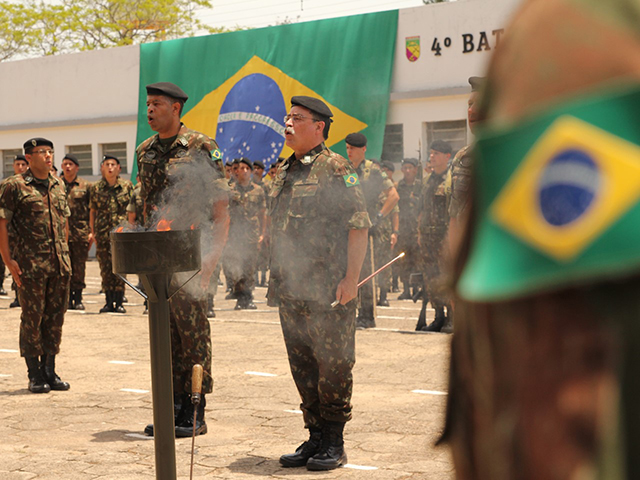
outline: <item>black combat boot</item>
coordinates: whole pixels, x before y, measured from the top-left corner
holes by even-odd
[[[234,294],[234,298],[236,298],[236,304],[234,308],[234,310],[239,310],[244,309],[244,307],[246,300],[243,294],[241,293],[236,293],[238,294]]]
[[[280,464],[284,467],[301,467],[307,465],[307,461],[313,456],[319,452],[322,439],[322,430],[318,428],[309,427],[310,434],[309,439],[299,446],[294,453],[282,455],[279,460]]]
[[[212,294],[208,294],[207,297],[208,306],[207,309],[207,318],[215,318],[216,316],[214,309],[214,298]]]
[[[75,308],[74,299],[75,301],[75,292],[74,290],[70,290],[69,299],[68,310],[74,310]]]
[[[124,292],[120,291],[114,291],[113,294],[114,304],[115,302],[114,311],[117,313],[126,313],[126,309],[123,307],[124,297]]]
[[[377,305],[380,306],[389,307],[390,305],[387,296],[388,291],[381,289],[380,294],[379,301],[378,299]]]
[[[0,275],[0,295],[3,296],[7,296],[8,294],[6,290],[4,289],[3,284],[5,277],[4,273],[3,275]]]
[[[261,287],[265,287],[267,286],[266,275],[266,270],[262,270],[260,273],[261,278],[260,281],[259,286]]]
[[[426,323],[426,310],[427,302],[423,300],[423,301],[415,331],[421,331],[426,328],[427,324]]]
[[[182,410],[182,406],[184,402],[189,401],[190,403],[190,396],[187,394],[173,393],[174,401],[174,425],[178,424]],[[145,426],[144,433],[148,436],[154,436],[154,427],[152,423]]]
[[[327,422],[323,428],[321,446],[319,452],[307,460],[307,469],[314,471],[322,471],[335,469],[347,463],[347,456],[344,450],[343,432],[345,423],[341,422]]]
[[[183,400],[182,408],[177,420],[175,432],[177,438],[191,437],[194,432],[194,411],[196,411],[195,435],[198,436],[207,433],[207,426],[204,419],[206,402],[204,393],[202,394],[200,403],[196,405],[193,404],[189,396]]]
[[[404,283],[403,281],[403,291],[400,296],[399,294],[398,300],[407,300],[412,299],[411,291],[411,287],[409,283],[409,282]]]
[[[82,294],[83,290],[77,290],[75,291],[74,302],[74,308],[75,310],[84,311],[85,307],[82,302]]]
[[[46,381],[42,373],[38,357],[24,357],[28,368],[28,376],[29,380],[28,389],[33,393],[49,393],[51,389],[50,385]]]
[[[41,368],[44,378],[49,385],[52,390],[61,391],[65,391],[70,389],[70,384],[66,382],[62,381],[55,371],[55,355],[50,355],[46,354],[42,356],[41,363]]]
[[[440,332],[444,324],[446,319],[444,311],[444,307],[436,307],[435,319],[431,324],[426,327],[422,327],[422,331],[435,332]]]
[[[248,292],[244,292],[245,301],[244,302],[243,307],[244,309],[255,310],[257,309],[257,307],[253,302],[253,295],[250,290]]]
[[[148,299],[145,299],[144,302],[144,309],[143,314],[148,314]]]
[[[13,308],[20,307],[20,303],[16,293],[16,296],[14,300],[13,300],[9,306],[11,308]]]
[[[105,292],[106,302],[104,306],[99,310],[99,313],[104,313],[113,312],[115,311],[114,306],[114,301],[113,296],[114,292],[110,290],[106,290]]]
[[[361,330],[371,328],[375,328],[376,326],[374,316],[373,307],[372,305],[360,309],[360,314],[356,321],[356,329]]]

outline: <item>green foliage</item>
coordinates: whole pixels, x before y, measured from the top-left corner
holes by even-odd
[[[210,0],[63,0],[58,4],[46,4],[41,0],[25,0],[18,4],[4,0],[0,0],[0,61],[16,58],[21,58],[144,43],[193,36],[198,32],[219,33],[228,29],[207,27],[196,18],[196,9],[212,8]]]

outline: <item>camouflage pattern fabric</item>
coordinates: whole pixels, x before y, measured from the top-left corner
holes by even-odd
[[[71,214],[69,218],[69,247],[72,270],[71,285],[71,290],[82,290],[86,287],[85,278],[86,262],[88,258],[88,248],[89,250],[88,237],[90,232],[89,219],[89,206],[90,190],[91,184],[78,176],[73,182],[68,182],[62,177],[61,179],[65,186],[68,201]]]
[[[449,208],[448,214],[452,218],[459,220],[463,220],[463,215],[467,209],[470,199],[470,193],[473,159],[469,145],[459,150],[452,160],[446,183],[446,194],[448,198]]]
[[[379,221],[375,228],[376,232],[374,236],[375,266],[376,264],[376,270],[392,260],[393,256],[393,249],[391,246],[391,237],[393,230],[391,218],[394,212],[398,212],[397,204],[388,215]],[[392,268],[388,268],[376,276],[376,281],[381,291],[390,291],[391,274]],[[387,195],[382,194],[378,204],[383,205]]]
[[[456,301],[456,331],[453,335],[447,422],[444,438],[450,440],[457,476],[461,479],[556,479],[579,478],[616,480],[640,478],[640,457],[636,454],[640,439],[640,417],[636,411],[640,400],[640,328],[637,320],[639,283],[637,275],[573,288],[565,288],[498,303],[475,303]],[[640,85],[640,4],[635,0],[532,0],[526,2],[515,17],[491,63],[479,114],[487,126],[509,125],[571,99],[622,84]],[[459,274],[474,240],[473,229],[468,227],[455,271]],[[475,202],[471,201],[469,216],[473,228]]]
[[[306,426],[320,427],[324,420],[347,422],[351,417],[352,370],[355,360],[355,300],[331,310],[338,284],[346,274],[348,237],[350,229],[370,228],[365,202],[354,171],[350,163],[321,144],[299,160],[292,155],[279,166],[270,193],[271,235],[271,275],[267,294],[269,305],[279,305],[281,322],[291,370],[302,400],[302,409]]]
[[[110,187],[106,180],[102,179],[91,187],[90,200],[89,206],[91,210],[96,210],[94,225],[94,233],[97,241],[109,241],[109,233],[121,224],[126,220],[126,209],[130,202],[133,189],[131,182],[118,177],[116,183]]]
[[[136,224],[141,226],[144,225],[144,203],[140,195],[141,187],[141,183],[137,183],[134,187],[132,193],[130,202],[126,210],[128,215],[130,213],[135,213],[135,220]]]
[[[290,157],[279,166],[270,194],[271,236],[272,240],[271,261],[271,275],[268,294],[270,305],[275,306],[288,299],[307,300],[330,304],[335,300],[335,292],[338,284],[345,276],[347,264],[347,246],[349,230],[371,227],[362,192],[358,185],[348,186],[350,175],[356,175],[350,162],[321,144],[300,160]]]
[[[420,208],[422,186],[417,177],[413,184],[409,185],[402,178],[398,183],[396,188],[399,196],[398,206],[399,210],[399,229],[398,242],[396,248],[397,253],[405,252],[405,257],[401,259],[397,262],[399,275],[403,283],[408,287],[410,274],[418,272],[419,260],[418,232],[417,227],[417,219]]]
[[[29,170],[23,174],[10,177],[0,184],[0,218],[7,219],[12,233],[10,240],[12,256],[22,270],[22,286],[16,290],[22,309],[20,331],[20,356],[35,356],[45,354],[58,354],[63,322],[69,296],[69,281],[71,270],[65,227],[70,212],[62,182],[50,174],[47,186],[36,180]]]
[[[101,277],[101,285],[103,291],[112,291],[125,292],[125,284],[123,280],[112,272],[113,268],[111,248],[111,244],[109,240],[99,239],[96,243],[96,256],[99,262]]]
[[[85,242],[69,241],[69,248],[71,267],[72,272],[71,279],[71,290],[82,290],[86,288],[85,280],[86,264],[88,258],[89,248],[89,244],[86,240]]]
[[[36,278],[23,278],[22,286],[17,288],[17,294],[22,310],[21,316],[20,337],[19,343],[21,356],[26,357],[39,356],[45,354],[55,355],[59,354],[65,312],[68,305],[70,276],[66,275],[59,276],[55,275]]]
[[[317,302],[290,301],[280,307],[279,313],[289,361],[293,378],[301,398],[300,406],[306,427],[322,428],[324,421],[348,422],[352,417],[351,399],[353,386],[352,370],[355,363],[355,306],[353,302],[345,306],[341,305],[333,309]]]
[[[443,269],[443,248],[446,238],[449,220],[447,209],[447,198],[445,189],[447,170],[440,175],[433,173],[428,174],[423,180],[422,201],[418,224],[418,230],[420,241],[424,280],[427,288],[426,292],[431,303],[434,308],[442,307],[448,302],[443,293],[445,288],[444,280],[441,276]]]
[[[166,200],[174,200],[183,207],[173,213],[177,215],[178,227],[198,224],[203,220],[210,223],[211,219],[213,202],[227,195],[229,190],[221,160],[215,156],[219,155],[216,141],[203,134],[189,129],[182,125],[176,138],[169,146],[164,146],[157,135],[151,137],[138,146],[136,151],[141,185],[140,196],[145,206],[145,222],[150,223],[154,210],[165,207]],[[172,367],[174,379],[174,392],[179,393],[190,393],[191,370],[195,363],[202,364],[205,371],[203,382],[203,393],[212,392],[210,327],[206,316],[207,302],[204,292],[197,298],[189,295],[184,291],[180,291],[170,301],[170,325],[172,337]],[[181,195],[188,196],[181,186],[176,187],[176,182],[182,167],[195,167],[210,166],[197,171],[199,178],[193,179],[199,183],[186,182],[188,187],[201,193],[195,205],[181,199]],[[166,196],[170,192],[175,196],[170,199]],[[197,277],[190,282],[200,282]]]
[[[269,242],[268,235],[266,235],[263,241],[259,246],[258,251],[258,255],[256,267],[257,271],[263,272],[267,270],[269,266]],[[269,186],[262,180],[258,182],[254,180],[254,183],[262,188],[265,196],[265,203],[268,199]],[[264,204],[268,209],[268,205]]]
[[[259,249],[259,238],[261,231],[261,219],[264,215],[266,204],[263,188],[251,182],[246,188],[235,182],[231,189],[229,201],[229,211],[230,221],[228,241],[225,253],[225,260],[229,274],[234,281],[232,291],[237,294],[239,293],[250,294],[255,282],[255,278]]]

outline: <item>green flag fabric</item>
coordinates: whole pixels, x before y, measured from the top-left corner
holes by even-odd
[[[380,157],[388,106],[399,11],[392,11],[183,39],[140,45],[139,108],[137,134],[138,144],[153,134],[147,123],[145,85],[166,80],[178,85],[190,96],[184,107],[182,120],[190,128],[204,133],[217,140],[225,162],[231,158],[246,157],[253,161],[260,160],[268,167],[280,156],[288,156],[291,152],[284,142],[284,116],[289,112],[291,96],[306,95],[321,98],[329,107],[334,115],[327,145],[340,153],[345,154],[344,138],[351,132],[363,132],[368,138],[368,156]]]
[[[488,128],[481,130],[476,148],[476,177],[478,220],[475,245],[458,286],[460,296],[471,301],[498,301],[530,294],[542,290],[590,282],[637,271],[640,265],[640,133],[638,129],[640,106],[640,86],[634,83],[625,87],[621,85],[562,104],[544,114],[510,127]]]

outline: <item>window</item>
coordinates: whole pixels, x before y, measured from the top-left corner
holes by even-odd
[[[386,160],[394,162],[401,162],[404,156],[403,133],[403,124],[389,124],[391,125],[386,125],[385,130],[381,160]]]
[[[79,167],[78,175],[93,175],[93,171],[92,152],[91,145],[76,145],[72,146],[67,146],[67,152],[75,155],[78,160],[80,169]]]
[[[126,142],[119,142],[121,143],[116,143],[102,144],[101,146],[102,156],[99,161],[102,162],[102,158],[106,155],[110,155],[115,157],[120,160],[121,169],[121,173],[127,173],[127,159]]]
[[[448,142],[452,148],[452,159],[458,151],[467,144],[467,131],[466,120],[457,120],[455,121],[450,121],[430,122],[426,123],[426,136],[427,144],[425,150],[426,158],[428,158],[429,150],[429,145],[436,140],[442,140]]]

